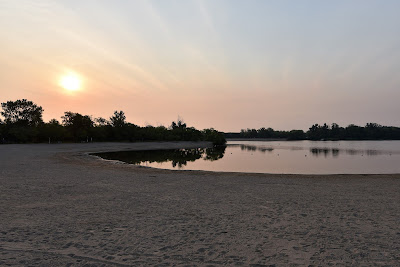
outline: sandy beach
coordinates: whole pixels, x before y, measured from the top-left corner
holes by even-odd
[[[219,173],[196,171],[173,171],[153,169],[104,160],[91,156],[87,152],[192,147],[208,145],[189,142],[171,143],[117,143],[0,145],[0,266],[7,266],[249,266],[358,266],[398,266],[400,261],[400,175],[328,175],[324,176],[229,173]]]

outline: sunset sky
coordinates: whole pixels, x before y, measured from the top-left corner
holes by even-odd
[[[0,0],[0,102],[25,98],[43,107],[45,121],[55,118],[59,120],[65,110],[93,116],[109,118],[115,110],[124,110],[128,121],[139,125],[167,126],[180,115],[188,125],[200,129],[212,127],[222,131],[239,131],[243,128],[271,127],[278,130],[306,129],[315,123],[337,123],[343,127],[351,123],[362,125],[370,121],[386,125],[400,126],[400,0],[388,0],[276,1],[214,0],[204,1],[178,0],[141,1],[103,0]],[[65,83],[75,88],[66,88]]]

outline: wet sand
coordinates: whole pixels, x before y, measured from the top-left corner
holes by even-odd
[[[196,143],[185,142],[181,143],[112,143],[40,145],[0,145],[0,266],[29,266],[217,266],[222,265],[265,266],[274,265],[278,266],[375,265],[397,266],[400,261],[400,175],[330,175],[326,176],[220,173],[193,171],[174,171],[160,170],[107,161],[89,155],[85,152],[153,148],[196,147]]]

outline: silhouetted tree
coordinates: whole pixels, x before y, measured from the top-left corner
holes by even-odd
[[[100,117],[94,119],[95,126],[99,127],[104,126],[106,126],[110,124],[111,123],[104,118]]]
[[[178,118],[177,122],[173,121],[171,124],[170,128],[172,129],[176,129],[178,128],[183,129],[187,127],[186,123],[184,123],[183,119],[179,117]]]
[[[116,141],[125,141],[129,139],[130,139],[129,131],[127,126],[126,123],[126,117],[123,111],[114,111],[114,113],[112,117],[110,117],[110,124],[112,127],[112,139]]]
[[[274,130],[271,128],[267,128],[267,129],[263,127],[258,130],[257,131],[257,137],[260,138],[273,138],[274,136]]]
[[[0,144],[5,142],[4,135],[4,124],[2,120],[0,118]]]
[[[365,139],[364,136],[363,127],[358,126],[353,124],[351,124],[345,128],[345,135],[346,139],[355,140],[360,140]]]
[[[329,139],[330,137],[330,130],[329,126],[325,123],[321,126],[321,135],[323,139]]]
[[[177,122],[174,121],[172,122],[170,127],[172,136],[172,140],[186,140],[185,137],[186,130],[187,126],[184,122],[182,118],[178,117],[178,118]]]
[[[306,135],[303,130],[291,130],[288,134],[287,139],[290,140],[304,140],[306,137]]]
[[[31,101],[25,99],[21,99],[23,100],[9,101],[5,102],[1,104],[3,110],[1,114],[5,119],[5,124],[17,124],[21,126],[38,126],[43,122],[42,118],[43,108],[40,106],[38,106]]]
[[[63,121],[63,125],[65,126],[67,130],[70,135],[69,137],[73,139],[75,141],[89,141],[89,137],[92,133],[91,131],[94,125],[94,123],[90,117],[90,116],[86,115],[82,115],[78,113],[74,113],[69,111],[68,112],[64,112],[64,116],[62,116]]]
[[[383,126],[376,123],[367,123],[365,127],[366,134],[368,139],[381,139],[385,138],[385,130]]]
[[[226,144],[226,140],[224,134],[221,132],[219,132],[212,128],[208,129],[205,129],[202,131],[203,135],[203,140],[206,141],[212,142],[214,146],[221,146]]]
[[[38,142],[38,134],[39,130],[38,128],[43,122],[42,118],[43,108],[25,99],[21,99],[23,100],[9,101],[0,104],[3,110],[0,114],[5,118],[4,124],[2,128],[2,142],[16,142],[14,143]]]
[[[40,141],[45,142],[50,142],[48,143],[55,142],[60,142],[64,140],[65,134],[65,128],[60,124],[58,120],[54,119],[53,119],[48,122],[49,123],[44,123],[41,127],[39,133],[39,137]]]
[[[331,139],[336,140],[342,139],[343,137],[344,128],[340,127],[337,123],[332,123],[331,128],[331,135],[330,133]]]
[[[247,128],[246,130],[242,129],[238,137],[243,138],[266,138],[266,139],[270,138],[281,139],[285,139],[289,138],[290,133],[286,131],[276,131],[271,128],[267,128],[267,129],[263,127],[257,130],[255,129],[251,129]],[[232,136],[232,132],[228,135]]]
[[[322,135],[321,126],[319,124],[315,124],[310,127],[308,132],[307,134],[309,139],[314,140],[318,140],[322,139]]]
[[[126,121],[126,117],[123,111],[114,111],[114,115],[111,117],[110,118],[110,122],[113,127],[123,127],[125,125]]]

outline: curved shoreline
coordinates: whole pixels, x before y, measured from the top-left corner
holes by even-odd
[[[96,144],[28,145],[12,145],[0,146],[0,189],[2,196],[0,203],[0,250],[1,256],[0,265],[40,265],[55,266],[95,264],[103,264],[112,266],[153,265],[211,265],[215,266],[238,265],[329,265],[396,265],[400,259],[400,247],[398,225],[400,218],[400,208],[398,204],[400,183],[399,175],[289,175],[165,170],[133,166],[128,164],[112,164],[88,155],[92,151],[127,148],[133,149],[150,144]],[[167,146],[161,143],[151,143],[153,147]],[[172,146],[182,146],[181,142]]]
[[[107,160],[95,155],[90,154],[107,152],[130,151],[180,149],[203,148],[212,147],[211,142],[175,141],[177,142],[135,142],[137,143],[113,142],[85,143],[45,144],[12,144],[0,146],[0,153],[2,147],[20,147],[24,149],[38,148],[42,151],[52,154],[51,156],[55,158],[63,159],[67,162],[83,163],[92,164],[96,161],[105,163],[114,162],[112,163],[120,162],[119,166],[124,165],[133,169],[143,169],[170,172],[176,172],[205,173],[223,175],[239,175],[252,176],[275,177],[277,176],[290,178],[294,176],[299,177],[306,177],[310,178],[323,177],[341,177],[345,176],[352,177],[385,177],[400,178],[400,173],[393,173],[381,174],[377,173],[365,174],[342,173],[324,174],[308,174],[286,173],[273,173],[239,172],[212,171],[204,170],[174,170],[135,165],[116,160]]]

